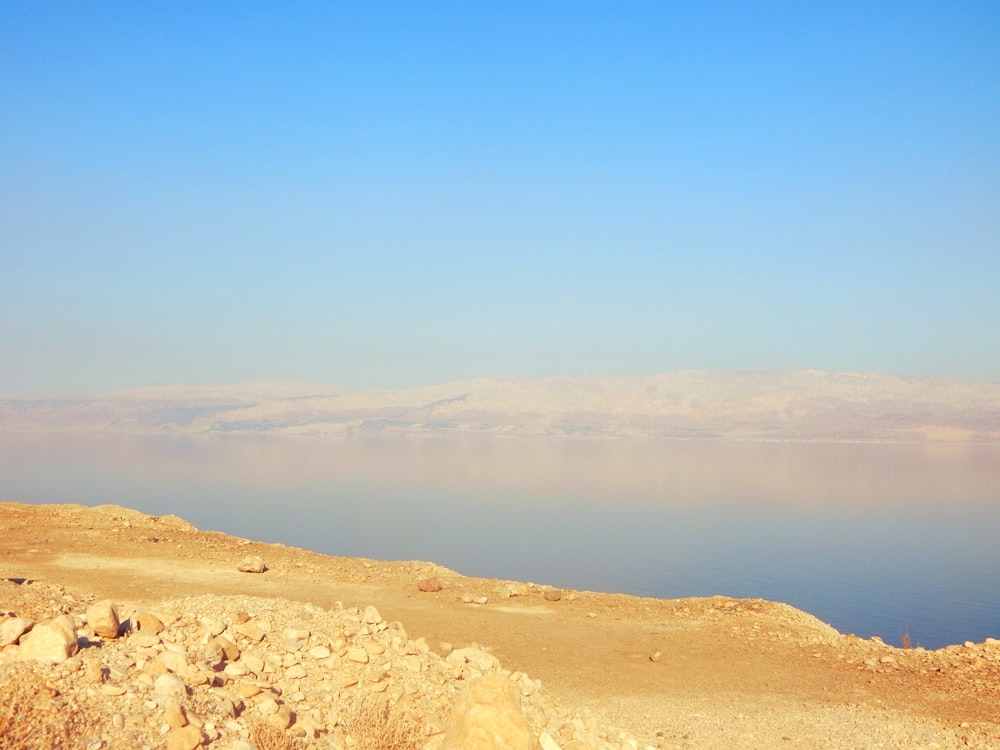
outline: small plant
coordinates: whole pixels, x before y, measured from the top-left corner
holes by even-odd
[[[260,720],[250,721],[248,728],[249,734],[249,741],[259,750],[292,750],[292,744],[285,732],[272,725]]]
[[[362,699],[345,721],[345,727],[357,743],[357,750],[417,750],[420,746],[420,737],[419,730],[411,719],[405,715],[399,704],[393,704],[385,694],[380,694]]]

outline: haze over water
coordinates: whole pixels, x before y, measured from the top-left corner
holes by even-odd
[[[174,513],[205,529],[309,548],[326,554],[432,561],[471,575],[534,581],[573,588],[663,597],[723,595],[783,601],[810,612],[840,630],[899,644],[903,632],[927,648],[1000,635],[1000,544],[1000,446],[694,442],[661,440],[574,440],[456,436],[319,439],[236,436],[36,435],[0,433],[0,500],[121,504],[158,515]]]

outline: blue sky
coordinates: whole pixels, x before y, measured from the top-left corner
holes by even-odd
[[[1000,6],[993,2],[695,3],[477,3],[39,2],[0,6],[0,393],[91,392],[152,383],[292,379],[359,387],[404,386],[491,375],[634,374],[693,368],[870,370],[1000,382]]]

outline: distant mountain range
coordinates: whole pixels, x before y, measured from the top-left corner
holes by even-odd
[[[259,433],[297,435],[405,434],[461,433],[507,435],[608,437],[614,436],[736,440],[908,442],[925,441],[1000,442],[1000,384],[963,382],[940,378],[900,377],[881,373],[803,371],[683,371],[644,376],[597,376],[534,378],[487,378],[396,390],[352,390],[300,383],[260,382],[203,386],[161,386],[115,391],[87,398],[0,398],[0,431],[106,431],[148,433]]]

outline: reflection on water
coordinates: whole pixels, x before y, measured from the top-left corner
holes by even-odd
[[[117,503],[155,514],[176,513],[201,527],[343,555],[431,560],[471,574],[666,597],[721,594],[783,600],[815,614],[845,632],[880,636],[897,643],[904,632],[927,647],[1000,635],[1000,544],[1000,446],[720,443],[668,441],[510,439],[461,437],[320,440],[237,436],[0,435],[0,498],[33,502]]]

